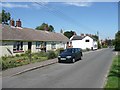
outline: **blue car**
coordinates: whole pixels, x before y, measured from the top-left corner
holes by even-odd
[[[69,48],[65,49],[62,53],[60,53],[58,57],[58,61],[59,63],[64,62],[72,62],[73,63],[78,60],[81,60],[82,55],[83,57],[82,50],[83,49],[77,48]]]

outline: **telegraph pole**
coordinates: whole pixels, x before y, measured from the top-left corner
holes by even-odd
[[[99,31],[97,31],[98,41],[97,39],[98,45],[98,49],[100,49],[101,48],[99,40]]]

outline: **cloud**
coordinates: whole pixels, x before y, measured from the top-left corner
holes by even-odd
[[[80,7],[88,7],[92,5],[92,2],[66,2],[63,4],[70,5]]]
[[[0,3],[0,7],[13,8],[28,8],[30,7],[26,4],[19,4],[7,3],[2,3],[1,5]]]

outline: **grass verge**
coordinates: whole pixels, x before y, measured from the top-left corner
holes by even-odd
[[[115,57],[112,64],[110,71],[107,78],[107,82],[105,86],[105,88],[113,88],[120,89],[120,55],[119,55]]]

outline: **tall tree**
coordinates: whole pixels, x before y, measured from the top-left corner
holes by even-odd
[[[45,24],[47,23],[42,23],[42,25],[36,27],[37,30],[40,30],[53,32],[54,31],[54,27],[51,25]]]
[[[116,51],[120,51],[120,31],[118,31],[115,36],[115,49]]]
[[[2,14],[0,12],[0,23],[2,23]]]
[[[5,11],[6,10],[2,10],[2,23],[4,24],[8,24],[8,22],[11,18],[11,17],[10,13]]]
[[[64,35],[70,39],[75,33],[74,31],[67,31],[63,33],[65,34]]]
[[[92,35],[92,39],[93,37],[94,39],[98,40],[98,36],[96,35]]]
[[[51,25],[49,25],[48,29],[51,33],[52,32],[54,31],[54,27]]]

